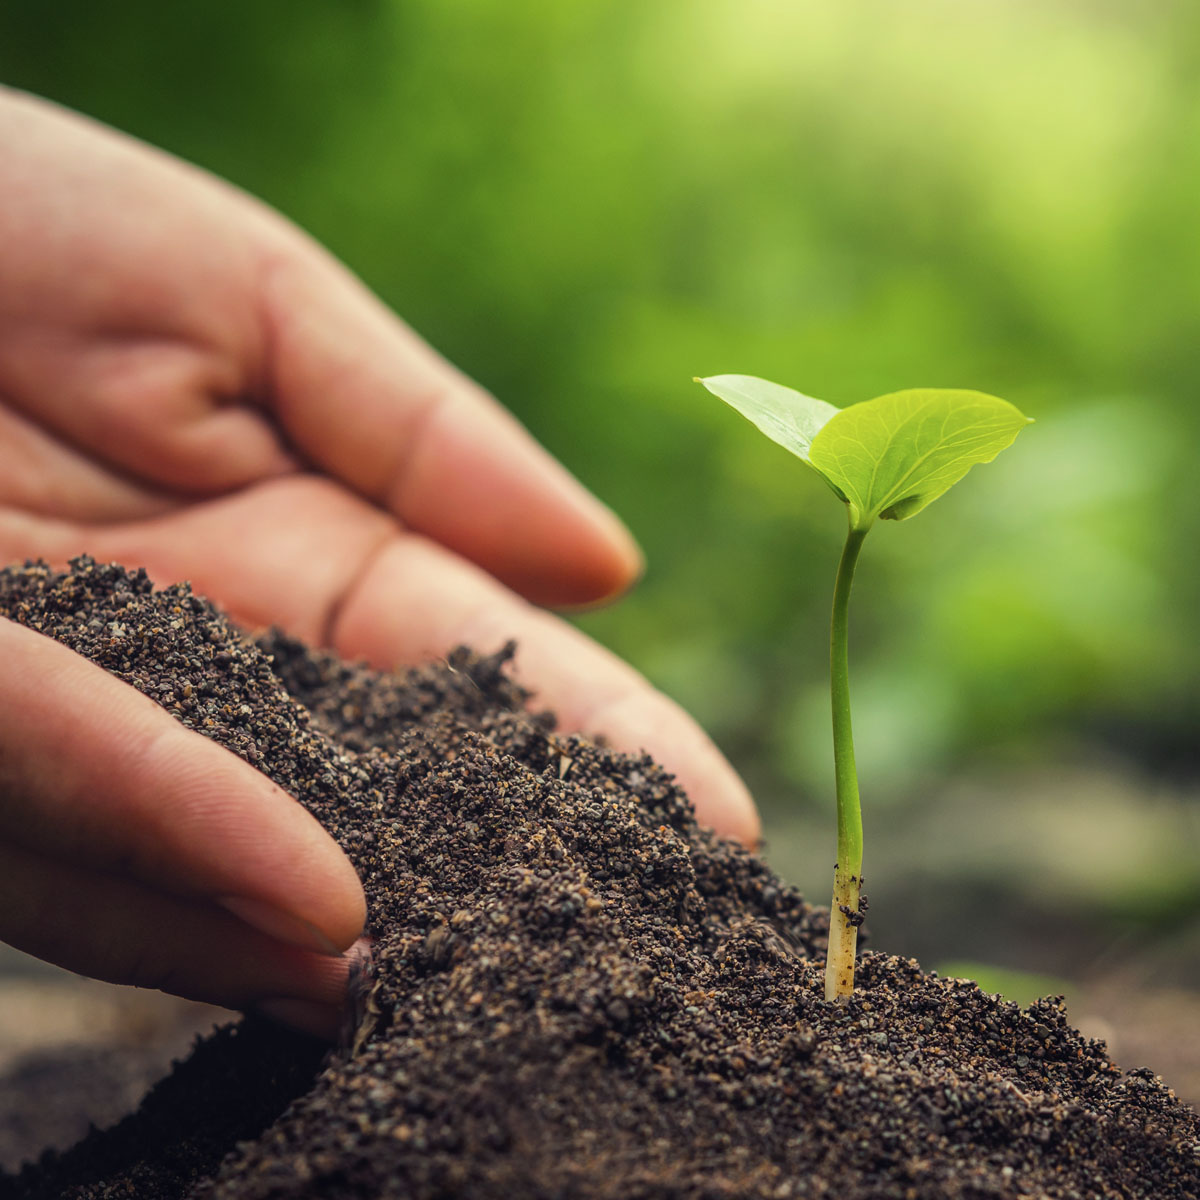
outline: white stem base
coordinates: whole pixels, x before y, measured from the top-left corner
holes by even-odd
[[[847,999],[853,991],[858,928],[841,909],[846,908],[855,917],[859,913],[861,882],[859,875],[841,871],[840,865],[835,871],[825,982],[825,997],[827,1001]]]

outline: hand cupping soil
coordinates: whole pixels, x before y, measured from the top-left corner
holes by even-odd
[[[688,800],[657,765],[554,733],[549,717],[531,715],[503,668],[509,651],[483,658],[460,650],[443,662],[401,675],[373,674],[272,632],[251,640],[183,585],[155,592],[143,575],[81,559],[64,575],[37,566],[0,572],[0,614],[54,637],[152,697],[182,721],[239,754],[304,803],[336,837],[358,868],[368,895],[374,957],[345,1046],[333,1052],[253,1021],[205,1040],[127,1121],[18,1176],[0,1177],[0,1196],[272,1198],[293,1197],[839,1197],[843,1200],[972,1197],[1193,1197],[1200,1195],[1200,1120],[1147,1073],[1121,1074],[1098,1043],[1081,1038],[1051,999],[1023,1011],[965,983],[923,974],[914,962],[866,952],[848,1005],[822,1000],[827,913],[809,906],[756,857],[696,826]]]

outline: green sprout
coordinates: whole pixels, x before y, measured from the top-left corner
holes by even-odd
[[[748,376],[724,375],[696,380],[815,471],[846,506],[850,525],[836,575],[831,624],[831,691],[837,813],[837,849],[825,983],[826,1000],[843,1000],[852,993],[858,927],[862,924],[864,909],[861,893],[863,850],[861,808],[853,742],[848,675],[848,605],[854,573],[863,541],[876,520],[904,520],[916,514],[962,479],[974,464],[992,461],[1030,421],[1011,404],[994,396],[968,390],[912,389],[888,394],[841,409],[770,381]]]

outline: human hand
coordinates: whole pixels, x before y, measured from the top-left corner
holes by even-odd
[[[184,727],[156,703],[60,644],[11,621],[0,621],[0,940],[85,975],[168,991],[232,1008],[255,1009],[318,1036],[334,1036],[366,911],[362,888],[349,861],[312,816],[264,776],[218,744]]]
[[[485,650],[515,636],[519,644],[516,675],[567,729],[604,734],[619,748],[649,751],[681,777],[703,820],[750,843],[758,839],[758,820],[744,787],[698,726],[628,666],[537,605],[578,605],[610,597],[626,587],[639,568],[639,554],[625,530],[480,389],[435,354],[323,251],[277,214],[195,169],[34,98],[0,90],[0,143],[5,159],[5,197],[0,222],[0,562],[38,556],[59,564],[79,551],[144,567],[161,583],[186,578],[247,625],[279,624],[300,637],[385,668],[441,654],[460,641]]]

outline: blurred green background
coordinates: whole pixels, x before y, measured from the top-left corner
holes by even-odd
[[[1078,976],[1131,954],[1155,980],[1197,983],[1200,975],[1200,803],[1197,785],[1200,478],[1193,465],[1200,423],[1200,7],[1060,0],[837,0],[360,0],[280,5],[9,1],[0,17],[0,78],[83,110],[216,171],[277,206],[331,247],[428,339],[492,390],[631,525],[648,553],[649,573],[632,598],[580,622],[695,712],[750,781],[765,811],[770,857],[818,901],[825,897],[834,852],[826,681],[827,609],[845,517],[818,481],[689,380],[724,371],[765,375],[842,405],[907,385],[967,386],[1002,394],[1038,420],[1012,449],[914,522],[884,526],[868,541],[855,600],[852,659],[876,945]]]

